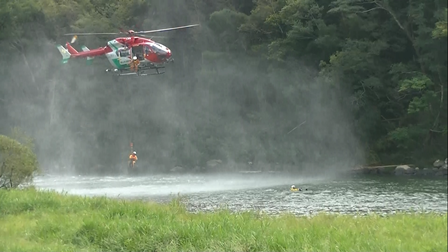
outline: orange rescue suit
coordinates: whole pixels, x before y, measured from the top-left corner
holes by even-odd
[[[137,72],[137,71],[140,61],[137,59],[133,60],[131,60],[130,65],[130,69],[136,72]]]
[[[129,160],[134,161],[134,162],[138,160],[137,155],[133,154],[132,153],[129,157]]]

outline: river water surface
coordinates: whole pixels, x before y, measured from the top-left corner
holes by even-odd
[[[287,212],[299,215],[310,215],[321,211],[343,213],[366,213],[370,212],[387,213],[393,213],[398,211],[447,212],[447,179],[435,179],[387,177],[355,178],[338,179],[302,178],[293,176],[269,175],[239,175],[161,175],[134,177],[119,176],[115,177],[59,176],[48,175],[36,178],[34,183],[38,189],[50,189],[71,194],[90,196],[105,196],[117,198],[140,199],[155,201],[167,201],[179,194],[183,196],[189,210],[193,212],[202,211],[212,211],[219,208],[225,208],[235,211],[255,210],[270,214],[275,214]],[[305,190],[299,192],[290,192],[288,187],[293,184]]]

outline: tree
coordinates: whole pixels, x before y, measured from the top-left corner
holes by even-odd
[[[0,189],[4,189],[17,188],[18,186],[32,181],[34,174],[39,171],[39,166],[36,154],[33,151],[33,144],[32,139],[27,136],[18,129],[14,129],[11,137],[0,135]]]

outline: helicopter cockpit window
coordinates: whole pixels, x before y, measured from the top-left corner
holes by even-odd
[[[159,54],[164,54],[165,52],[165,51],[161,45],[156,43],[150,45],[152,50],[156,53]]]
[[[149,55],[151,53],[150,49],[148,45],[146,45],[142,48],[144,49],[144,53],[145,55]]]
[[[130,51],[128,50],[119,50],[118,53],[119,56],[122,57],[129,57],[130,55]]]

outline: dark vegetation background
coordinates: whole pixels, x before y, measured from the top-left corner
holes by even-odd
[[[18,126],[34,138],[38,158],[43,169],[63,172],[74,171],[80,173],[114,173],[125,167],[131,140],[139,156],[139,167],[146,171],[167,171],[178,165],[189,171],[207,167],[208,160],[222,160],[220,169],[309,170],[332,172],[362,164],[412,163],[423,165],[446,156],[447,148],[447,2],[440,0],[393,1],[323,0],[168,0],[164,1],[144,0],[123,1],[119,0],[2,0],[0,10],[0,134],[7,134],[12,127]],[[144,78],[128,77],[117,82],[103,72],[109,65],[105,58],[96,58],[92,66],[87,66],[85,60],[71,60],[63,66],[56,44],[64,44],[72,38],[62,35],[69,32],[116,32],[119,28],[144,30],[178,26],[200,22],[199,28],[160,34],[166,37],[154,39],[172,49],[175,61],[163,75]],[[83,44],[92,49],[101,46],[114,37],[79,37],[74,47],[79,49]]]

